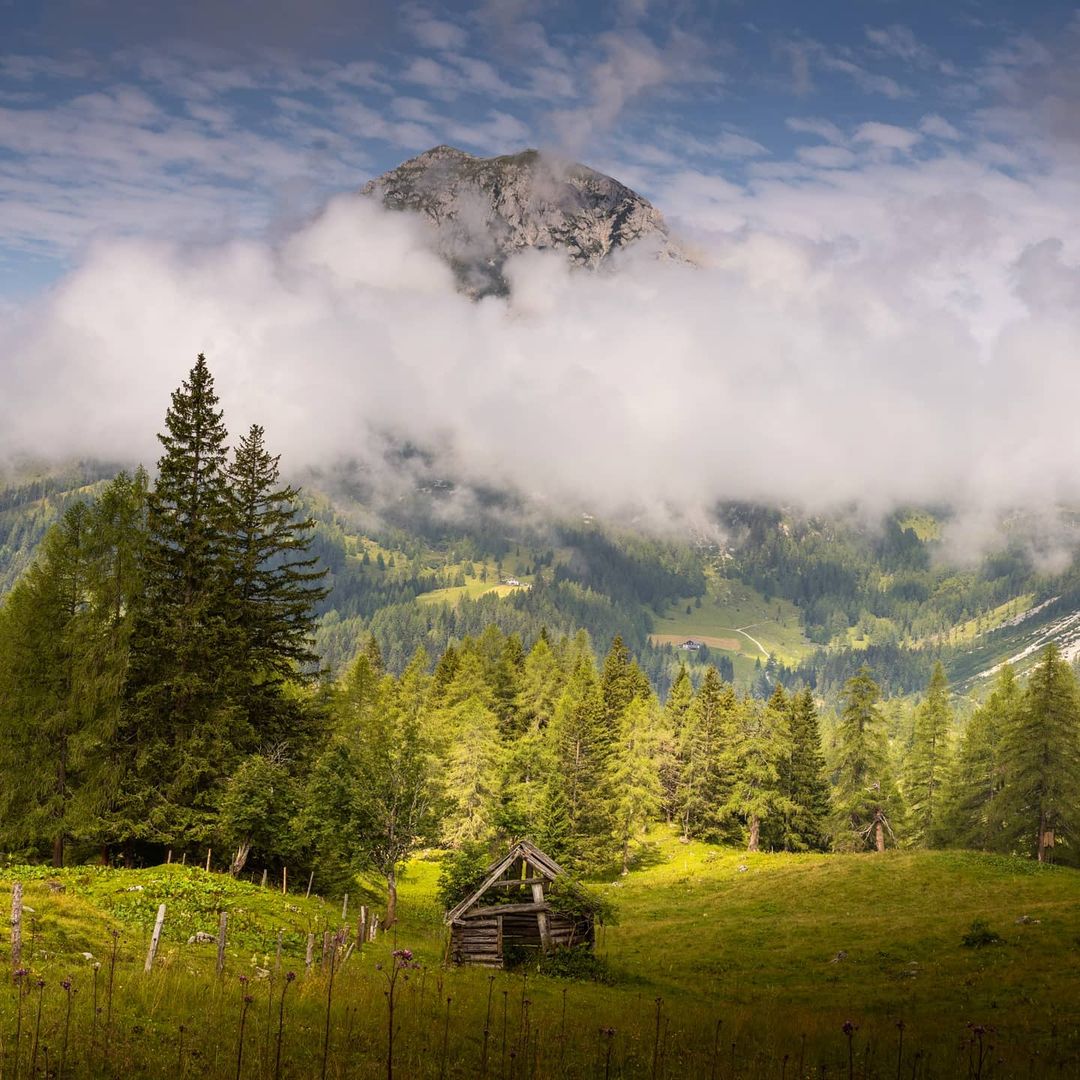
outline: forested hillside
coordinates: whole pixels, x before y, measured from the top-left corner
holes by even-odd
[[[1074,674],[1056,645],[1026,649],[1034,665],[1025,685],[1005,663],[983,695],[965,696],[949,688],[948,665],[1038,619],[1055,618],[1067,594],[1037,603],[1042,584],[1017,551],[962,573],[932,561],[931,529],[893,521],[881,532],[785,517],[753,507],[728,508],[733,548],[651,539],[589,522],[522,526],[492,516],[473,527],[404,529],[402,520],[359,532],[330,502],[286,484],[261,426],[230,440],[206,360],[201,356],[168,408],[155,477],[140,468],[89,485],[27,488],[24,538],[54,521],[0,608],[2,840],[7,849],[63,864],[68,846],[135,861],[202,844],[228,848],[237,874],[254,852],[261,864],[305,866],[329,884],[364,869],[386,879],[393,919],[396,871],[418,847],[433,843],[482,862],[492,842],[532,835],[570,868],[628,867],[640,836],[657,820],[676,824],[683,836],[762,850],[844,850],[960,846],[1072,861],[1080,790],[1080,715]],[[813,642],[824,611],[836,630],[826,645]]]

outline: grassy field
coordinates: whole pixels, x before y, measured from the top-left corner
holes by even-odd
[[[675,603],[662,617],[655,620],[652,638],[657,643],[674,643],[691,638],[704,641],[709,646],[754,660],[773,654],[782,662],[794,664],[811,652],[813,647],[802,633],[798,610],[788,601],[779,598],[767,601],[747,585],[710,575],[706,597],[702,597],[700,607],[693,598]]]
[[[903,1076],[1078,1076],[1080,1003],[1074,971],[1080,956],[1080,873],[1013,859],[952,852],[889,852],[883,856],[759,855],[689,843],[661,828],[648,837],[629,876],[593,884],[618,904],[618,924],[600,929],[598,949],[610,973],[610,984],[547,978],[528,968],[509,973],[443,967],[445,935],[435,891],[439,865],[435,854],[412,861],[401,881],[402,922],[378,942],[322,956],[322,933],[342,927],[340,897],[307,900],[185,867],[136,870],[10,868],[3,887],[17,877],[26,888],[23,976],[0,988],[0,1073],[25,1075],[57,1075],[61,1055],[69,1076],[387,1076],[388,979],[397,963],[394,1072],[398,1077],[739,1077],[848,1076],[860,1077],[895,1077],[899,1051]],[[230,916],[225,973],[214,977],[215,946],[186,944],[195,930],[215,931],[219,907]],[[142,970],[153,915],[161,901],[167,904],[165,931],[154,972]],[[977,919],[1002,939],[977,949],[962,944]],[[994,1063],[968,1072],[981,1043]],[[311,971],[304,960],[308,932],[317,935]],[[281,966],[275,961],[278,930],[284,931]],[[349,925],[354,930],[359,893],[351,899]],[[395,946],[413,951],[409,961],[390,955]],[[281,1071],[274,1067],[281,1023]]]

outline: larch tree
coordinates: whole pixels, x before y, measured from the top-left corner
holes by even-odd
[[[623,875],[629,872],[630,846],[635,837],[655,819],[661,808],[663,794],[658,765],[658,750],[661,739],[661,714],[655,698],[638,698],[632,699],[620,716],[618,739],[614,750],[611,777],[613,796],[614,837],[620,856]]]
[[[420,653],[399,678],[383,677],[375,700],[359,711],[351,710],[338,719],[338,727],[312,769],[302,818],[305,828],[315,839],[316,858],[357,871],[377,871],[387,883],[386,927],[397,919],[397,874],[403,862],[424,842],[434,839],[437,823],[437,804],[432,767],[432,752],[424,716],[429,679],[424,673],[426,658]]]
[[[581,657],[567,682],[547,732],[547,780],[543,815],[550,836],[554,835],[550,823],[558,820],[565,839],[556,855],[573,867],[601,865],[610,858],[611,819],[610,776],[614,735],[607,727],[600,685],[591,657]]]

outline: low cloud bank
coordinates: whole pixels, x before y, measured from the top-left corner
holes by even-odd
[[[696,519],[718,499],[751,499],[823,509],[855,503],[873,512],[908,503],[951,503],[971,521],[990,521],[1009,508],[1039,511],[1080,499],[1080,262],[1034,203],[1030,213],[987,189],[953,205],[948,190],[921,191],[916,171],[903,199],[862,173],[860,191],[779,183],[757,196],[708,194],[712,226],[691,237],[700,265],[683,267],[631,251],[600,273],[571,272],[555,253],[527,252],[509,263],[512,297],[471,302],[456,292],[450,270],[434,255],[426,223],[356,196],[343,196],[280,244],[232,241],[191,248],[144,242],[104,243],[48,295],[6,317],[0,335],[7,373],[0,408],[0,454],[75,455],[152,462],[167,398],[201,350],[208,355],[232,431],[258,420],[293,469],[347,460],[366,462],[376,483],[392,484],[382,453],[388,437],[433,449],[448,473],[469,481],[511,487],[544,504],[667,519]],[[858,246],[848,242],[843,199],[864,228]]]

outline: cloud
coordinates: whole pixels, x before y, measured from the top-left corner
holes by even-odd
[[[918,132],[890,124],[872,121],[863,123],[855,130],[853,138],[856,143],[865,143],[877,148],[889,151],[908,152],[919,142],[922,136]]]
[[[274,244],[247,240],[194,246],[132,241],[103,243],[53,293],[0,329],[8,392],[0,406],[4,452],[46,447],[54,453],[151,460],[167,397],[201,349],[208,353],[232,428],[259,421],[293,468],[359,459],[384,492],[397,482],[381,463],[387,438],[432,448],[444,472],[465,480],[510,486],[543,505],[643,514],[654,521],[700,516],[717,498],[756,498],[819,509],[856,502],[875,510],[910,502],[950,502],[977,515],[1080,498],[1080,433],[1072,416],[1080,385],[1080,232],[1067,205],[1049,213],[1046,186],[1011,179],[956,157],[930,162],[891,158],[864,169],[757,182],[753,190],[703,173],[674,176],[664,201],[697,219],[698,267],[658,262],[645,252],[628,252],[609,273],[570,272],[556,252],[529,252],[509,263],[513,297],[471,303],[457,293],[422,221],[350,195],[333,200],[319,217]]]

